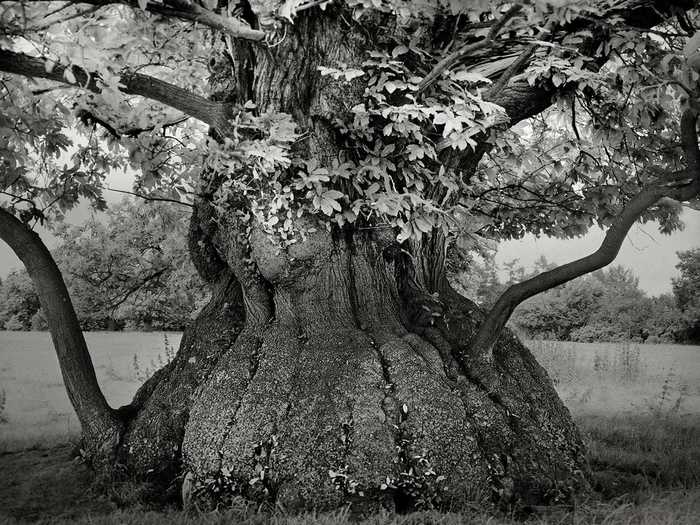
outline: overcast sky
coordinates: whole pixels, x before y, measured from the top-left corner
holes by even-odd
[[[614,264],[619,264],[631,268],[639,278],[641,287],[651,296],[671,291],[671,278],[679,274],[674,265],[679,261],[675,252],[700,246],[700,212],[686,208],[682,218],[686,225],[685,230],[668,236],[659,233],[655,224],[635,225],[626,240]],[[543,237],[528,236],[518,241],[511,241],[500,244],[496,260],[498,264],[515,259],[528,268],[543,254],[549,261],[561,264],[589,254],[597,248],[603,237],[603,231],[595,229],[583,237],[571,240],[561,240]],[[6,244],[0,241],[0,277],[6,276],[11,269],[20,267],[21,263],[14,255]],[[123,173],[109,175],[107,182],[112,189],[131,190],[132,176]],[[90,210],[85,206],[81,206],[67,217],[70,222],[79,223],[89,216]],[[106,191],[107,202],[118,202],[125,196],[115,192]],[[55,241],[46,231],[39,231],[49,247],[55,245]]]

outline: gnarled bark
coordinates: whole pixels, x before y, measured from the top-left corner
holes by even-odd
[[[276,247],[262,236],[254,242],[252,252],[261,273],[272,289],[275,316],[264,322],[247,323],[233,347],[224,352],[194,397],[183,441],[183,465],[190,483],[188,498],[201,508],[218,503],[222,486],[249,499],[272,502],[290,509],[329,509],[351,503],[362,512],[381,507],[402,510],[432,505],[460,509],[475,500],[539,503],[564,499],[586,486],[584,450],[572,420],[540,366],[513,336],[503,338],[493,370],[500,378],[497,388],[490,390],[469,373],[469,364],[459,346],[471,338],[480,314],[476,306],[446,290],[439,296],[444,308],[440,322],[410,326],[400,284],[406,268],[366,235],[336,236],[322,230],[273,258]]]
[[[296,221],[301,230],[315,225],[316,232],[283,249],[253,224],[248,235],[232,214],[213,217],[200,208],[194,212],[199,238],[190,245],[203,271],[228,272],[239,286],[240,330],[216,343],[217,329],[198,331],[198,343],[216,349],[216,357],[181,390],[175,371],[166,371],[155,387],[144,387],[143,402],[125,437],[124,461],[135,474],[146,474],[160,462],[176,464],[186,482],[183,487],[185,503],[203,508],[224,504],[234,495],[275,503],[291,510],[336,508],[351,502],[361,512],[383,507],[402,511],[423,506],[464,507],[474,500],[537,503],[559,501],[586,487],[584,451],[577,430],[546,375],[525,348],[510,335],[503,337],[487,370],[473,368],[467,346],[484,314],[448,287],[444,275],[444,239],[436,237],[414,247],[410,258],[391,239],[350,229],[328,232],[323,225]],[[298,18],[283,43],[264,53],[238,42],[236,49],[251,75],[234,70],[235,86],[214,87],[223,100],[229,88],[233,99],[253,98],[259,110],[291,113],[307,135],[297,152],[328,166],[343,147],[330,121],[362,100],[364,87],[359,83],[343,84],[318,77],[317,66],[358,65],[375,37],[342,16],[316,14]],[[390,25],[392,18],[377,14],[377,27]],[[164,419],[176,422],[164,438]],[[208,322],[205,315],[195,322],[193,332]],[[182,367],[189,361],[177,355]]]

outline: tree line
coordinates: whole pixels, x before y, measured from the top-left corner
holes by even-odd
[[[60,241],[54,252],[75,303],[81,326],[85,330],[183,330],[208,298],[205,287],[194,270],[184,243],[188,222],[188,216],[172,204],[126,200],[107,211],[103,221],[93,216],[79,226],[60,222],[53,231]],[[672,280],[672,292],[650,297],[639,286],[639,280],[630,269],[618,265],[592,273],[527,300],[515,310],[509,325],[525,338],[588,342],[632,340],[648,342],[700,343],[700,248],[678,252],[680,276]],[[484,308],[491,308],[506,288],[556,267],[542,255],[530,269],[519,264],[517,259],[505,263],[500,272],[495,260],[495,250],[478,256],[467,254],[461,264],[453,265],[451,275],[457,288]],[[47,325],[31,280],[25,270],[14,270],[0,284],[0,327],[6,330],[46,330]]]
[[[52,230],[60,242],[52,252],[64,276],[83,330],[182,330],[206,301],[209,296],[191,263],[185,242],[189,216],[171,204],[152,202],[138,202],[126,200],[109,209],[103,219],[93,216],[79,226],[60,221]],[[26,270],[13,270],[0,284],[0,327],[6,330],[47,330],[47,324],[32,282]]]

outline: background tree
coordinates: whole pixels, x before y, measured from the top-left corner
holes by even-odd
[[[614,266],[607,270],[601,270],[551,289],[526,301],[515,309],[509,325],[525,337],[533,339],[549,339],[586,342],[635,341],[693,343],[688,334],[683,315],[671,293],[649,298],[639,287],[638,280],[629,269],[619,266]],[[555,267],[542,256],[530,269],[517,264],[517,260],[508,261],[500,271],[505,274],[503,280],[499,278],[499,268],[492,262],[472,261],[468,270],[454,275],[455,282],[465,294],[483,307],[489,308],[505,289],[522,280],[531,278],[544,269]],[[493,262],[496,253],[491,253],[488,260]]]
[[[465,506],[473,496],[524,504],[560,501],[586,486],[583,446],[574,425],[543,370],[505,327],[514,309],[526,299],[611,263],[633,222],[656,219],[667,232],[679,226],[680,203],[696,199],[700,189],[697,131],[697,41],[692,1],[603,3],[396,1],[189,3],[169,1],[107,3],[89,0],[82,3],[8,2],[2,20],[0,68],[3,72],[3,190],[9,198],[0,212],[0,233],[21,256],[36,284],[92,457],[166,484],[184,474],[185,503],[214,504],[235,494],[297,508],[329,508],[352,501],[362,510],[385,506],[406,510],[421,505]],[[76,195],[98,200],[102,172],[128,162],[141,169],[136,188],[174,199],[194,197],[189,247],[195,267],[212,288],[212,300],[185,335],[176,359],[141,388],[131,405],[116,412],[104,403],[74,317],[57,306],[68,304],[62,281],[29,226],[57,201],[68,207]],[[508,239],[528,232],[571,237],[595,224],[608,230],[597,252],[509,287],[486,313],[454,291],[444,272],[447,247],[456,237]],[[69,139],[60,131],[80,120],[89,134],[67,168],[56,162]]]
[[[82,330],[112,330],[125,328],[144,330],[182,330],[192,321],[193,315],[207,300],[206,288],[199,278],[190,261],[186,245],[188,214],[168,203],[139,202],[124,200],[100,217],[94,215],[80,225],[58,222],[52,230],[59,240],[59,244],[52,252],[57,264],[64,275]],[[47,326],[33,283],[25,270],[11,272],[4,284],[0,284],[0,327],[18,330],[46,330]]]
[[[31,324],[32,318],[39,309],[39,301],[34,289],[33,283],[25,271],[12,271],[0,285],[0,328],[7,330],[27,330],[31,328]]]
[[[629,270],[616,265],[608,270],[601,270],[551,290],[532,299],[519,307],[513,317],[512,323],[530,337],[549,337],[554,339],[589,342],[594,341],[622,341],[646,339],[649,335],[652,310],[650,300],[638,286],[638,280]]]
[[[125,326],[134,329],[182,330],[190,321],[195,308],[206,300],[206,290],[190,261],[186,243],[189,215],[170,203],[124,201],[109,209],[104,220],[94,216],[81,225],[60,224],[54,229],[61,243],[53,253],[65,277],[83,329],[114,329]]]
[[[696,248],[691,250],[679,252],[677,254],[680,260],[676,267],[680,270],[681,274],[679,278],[673,280],[673,290],[678,306],[683,313],[683,319],[687,332],[687,338],[697,342],[700,338],[700,248]]]

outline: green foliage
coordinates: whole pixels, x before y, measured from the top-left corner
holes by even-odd
[[[659,173],[676,169],[679,156],[677,123],[679,111],[687,101],[686,87],[697,82],[694,50],[674,20],[650,32],[632,28],[618,15],[609,15],[607,4],[592,1],[566,3],[524,2],[491,49],[463,57],[428,82],[430,72],[459,49],[483,38],[511,3],[497,2],[347,0],[319,7],[336,11],[372,33],[378,12],[395,17],[388,35],[372,40],[372,47],[354,63],[327,63],[310,73],[321,90],[363,89],[362,102],[348,108],[333,108],[324,118],[344,138],[339,158],[319,161],[298,145],[312,130],[288,114],[262,111],[254,101],[238,100],[226,136],[218,142],[207,137],[203,127],[152,101],[119,91],[120,74],[135,69],[209,96],[207,57],[233,49],[230,39],[217,37],[206,27],[155,16],[120,4],[82,11],[73,5],[52,14],[44,2],[6,2],[0,47],[17,50],[42,49],[49,70],[57,64],[67,65],[63,80],[73,84],[81,70],[100,80],[101,94],[86,93],[75,87],[59,92],[46,81],[34,86],[5,73],[0,89],[0,130],[3,158],[0,185],[7,198],[1,203],[29,222],[65,212],[81,197],[101,208],[104,172],[129,166],[139,170],[138,188],[182,199],[206,187],[213,171],[226,179],[215,197],[221,214],[234,209],[240,221],[262,228],[286,246],[297,241],[295,220],[306,213],[329,225],[392,228],[401,242],[438,229],[455,236],[518,237],[528,232],[569,237],[583,233],[593,224],[608,225],[630,196],[657,179]],[[492,101],[494,81],[530,45],[536,46],[532,58],[516,79],[534,86],[552,86],[558,104],[541,117],[511,128],[505,109]],[[311,4],[291,2],[256,2],[253,7],[265,28],[296,21]],[[658,219],[665,232],[679,227],[677,207],[663,203],[647,211],[642,220]],[[461,164],[480,145],[489,144],[492,150],[474,175]],[[464,30],[449,24],[457,13]],[[591,28],[580,20],[598,20]],[[101,138],[95,123],[108,132]]]
[[[191,263],[186,245],[188,218],[186,213],[169,203],[147,203],[126,200],[112,208],[102,217],[93,216],[81,225],[59,223],[53,230],[61,242],[52,252],[63,274],[82,327],[87,330],[111,330],[125,328],[135,330],[182,330],[208,298],[208,292]],[[25,271],[14,271],[0,285],[0,325],[9,330],[45,330],[47,325],[31,280]]]

